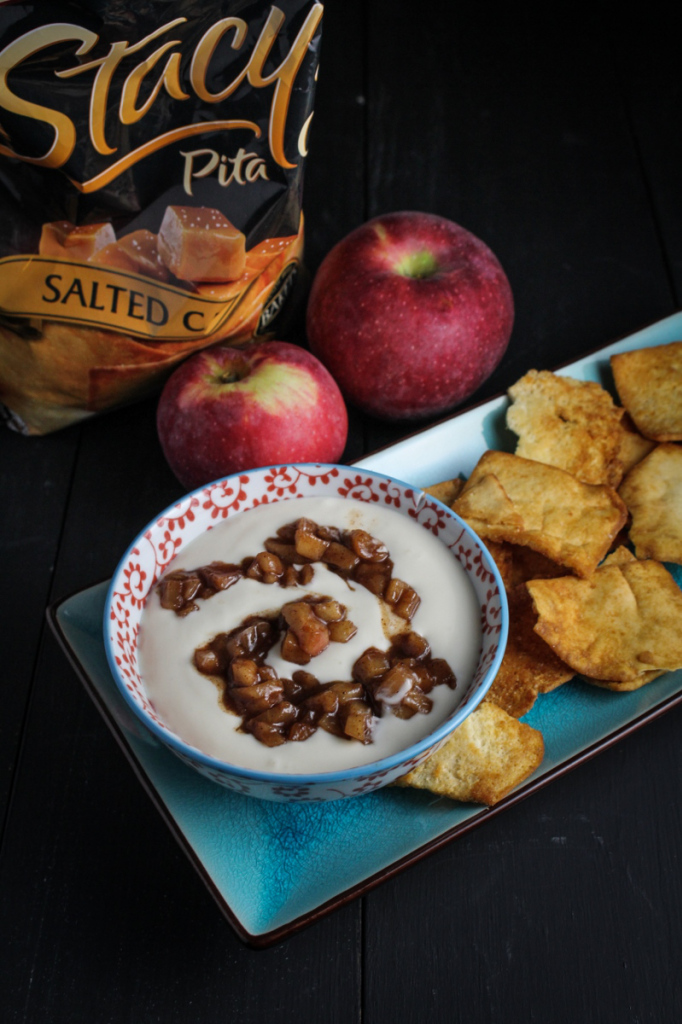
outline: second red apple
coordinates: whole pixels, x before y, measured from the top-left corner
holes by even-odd
[[[173,471],[187,490],[196,488],[220,477],[262,466],[288,462],[337,462],[344,450],[348,426],[346,408],[338,387],[324,366],[306,350],[289,343],[269,341],[238,350],[222,344],[204,350],[187,359],[169,378],[160,397],[157,413],[157,429],[162,448]]]
[[[432,416],[454,407],[474,392],[499,364],[509,341],[515,315],[511,287],[498,259],[480,239],[454,222],[438,216],[416,212],[399,212],[376,218],[353,231],[328,253],[314,279],[307,311],[307,330],[311,349],[330,370],[347,399],[365,411],[382,418],[397,420]]]

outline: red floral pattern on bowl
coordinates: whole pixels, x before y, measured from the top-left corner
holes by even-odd
[[[117,685],[138,718],[185,763],[226,788],[247,795],[273,800],[320,801],[361,794],[386,786],[416,766],[446,741],[451,731],[479,704],[492,682],[506,644],[508,611],[500,576],[490,556],[470,528],[449,509],[417,488],[370,471],[335,465],[302,464],[261,468],[212,483],[188,495],[163,513],[143,531],[124,556],[112,580],[106,601],[104,628],[106,653]],[[169,730],[157,715],[146,694],[137,663],[137,639],[145,598],[178,552],[190,542],[226,518],[265,503],[319,495],[331,495],[384,505],[410,517],[440,539],[460,562],[474,587],[481,609],[482,646],[477,669],[451,717],[430,736],[397,755],[375,763],[344,771],[303,777],[251,771],[216,760],[191,747]]]

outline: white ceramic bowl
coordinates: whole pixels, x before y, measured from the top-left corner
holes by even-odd
[[[271,800],[321,801],[360,794],[383,787],[415,767],[444,742],[452,732],[483,699],[496,674],[504,652],[508,628],[508,610],[502,582],[492,558],[474,532],[446,506],[412,486],[365,469],[334,465],[301,464],[261,468],[217,481],[195,491],[164,512],[137,537],[119,564],[108,591],[104,621],[105,648],[110,667],[123,697],[150,732],[194,770],[233,791]],[[458,699],[450,717],[422,739],[397,753],[371,763],[339,771],[303,775],[281,774],[247,769],[214,758],[187,744],[160,719],[150,701],[138,668],[137,640],[143,607],[147,596],[171,561],[187,544],[229,516],[242,515],[257,505],[310,496],[335,496],[384,505],[410,518],[437,537],[453,554],[469,578],[480,606],[481,646],[476,670],[467,685],[458,688]]]

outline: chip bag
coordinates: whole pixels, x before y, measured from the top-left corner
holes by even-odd
[[[203,0],[80,0],[41,2],[0,1],[0,402],[12,427],[40,435],[157,390],[172,368],[192,352],[222,340],[238,346],[273,335],[276,320],[294,292],[303,249],[302,180],[319,54],[323,5],[309,0]]]

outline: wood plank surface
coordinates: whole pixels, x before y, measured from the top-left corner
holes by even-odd
[[[155,811],[44,624],[45,604],[110,575],[129,542],[155,514],[183,493],[160,453],[153,399],[42,439],[0,433],[0,484],[2,500],[0,617],[4,669],[0,790],[7,813],[0,855],[0,1019],[11,1024],[164,1024],[322,1020],[331,1024],[449,1024],[479,1022],[670,1024],[681,1019],[682,850],[682,709],[678,708],[480,828],[270,950],[250,951],[236,938]],[[677,309],[682,298],[682,70],[662,5],[649,5],[634,18],[610,2],[578,5],[565,14],[534,1],[506,7],[378,0],[329,0],[326,7],[321,70],[304,192],[308,264],[313,273],[330,247],[364,219],[394,209],[423,209],[451,217],[484,239],[500,258],[515,291],[516,323],[507,355],[473,400],[502,391],[526,370],[562,363]],[[352,409],[346,461],[407,435],[415,425],[379,422]],[[301,317],[292,336],[305,340]]]
[[[80,436],[77,429],[53,438],[30,439],[10,431],[4,427],[0,446],[0,563],[5,581],[0,590],[0,635],[2,639],[2,662],[9,684],[3,688],[2,713],[0,717],[0,822],[4,823],[29,700],[38,646],[45,627],[44,610],[51,591],[52,574],[59,546],[72,474]]]
[[[619,87],[622,92],[641,168],[642,179],[649,196],[653,223],[666,259],[666,267],[677,308],[682,300],[682,196],[679,186],[678,169],[682,160],[682,134],[674,129],[682,117],[682,81],[680,77],[676,34],[671,29],[671,12],[666,4],[655,4],[643,19],[617,17],[615,5],[608,4],[610,12],[610,37]]]

